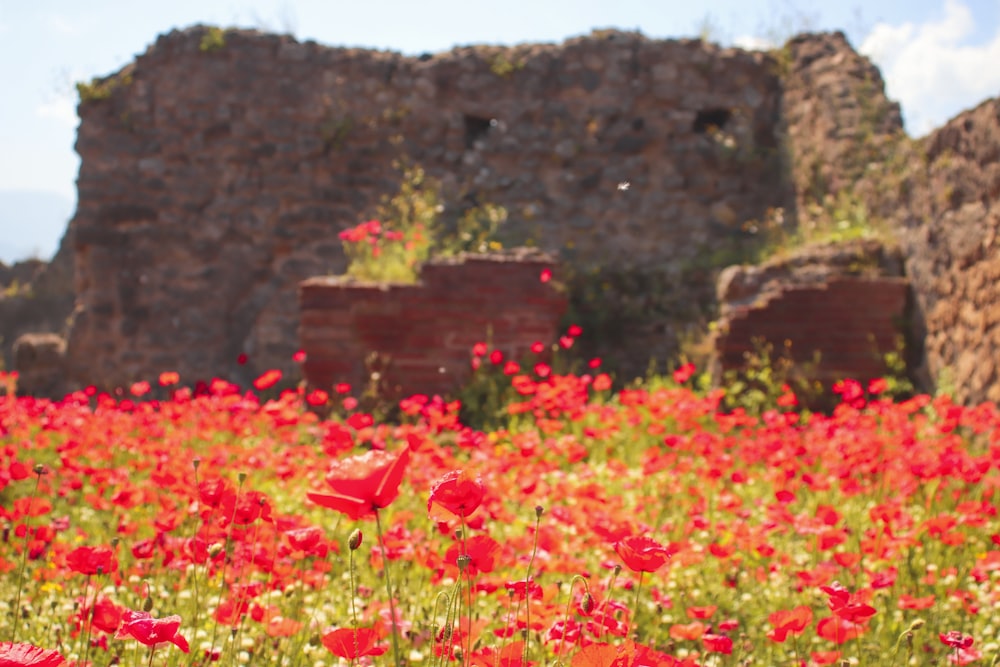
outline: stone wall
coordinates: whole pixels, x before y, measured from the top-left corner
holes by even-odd
[[[722,311],[715,344],[720,373],[746,367],[746,355],[760,352],[760,345],[769,343],[777,355],[788,351],[800,370],[829,388],[835,381],[849,377],[863,382],[886,374],[885,354],[897,351],[902,338],[906,336],[910,293],[908,281],[902,275],[902,258],[875,240],[804,247],[788,257],[776,258],[759,266],[736,266],[725,269],[720,277],[718,296]]]
[[[712,318],[716,271],[758,241],[748,221],[765,219],[774,207],[786,208],[791,225],[813,155],[835,160],[839,150],[811,146],[893,129],[870,126],[859,109],[873,105],[891,109],[870,66],[837,34],[802,37],[779,58],[690,40],[663,41],[607,30],[555,45],[463,48],[411,58],[392,53],[326,47],[285,37],[238,31],[219,33],[200,27],[162,36],[130,66],[85,90],[77,148],[82,158],[78,210],[70,226],[75,236],[77,307],[66,350],[73,377],[80,383],[118,384],[176,369],[187,380],[219,375],[244,383],[270,366],[292,372],[298,319],[295,291],[300,280],[345,269],[337,232],[371,215],[379,198],[399,187],[395,158],[418,163],[443,183],[449,211],[486,201],[502,205],[511,213],[502,235],[507,246],[528,242],[561,256],[573,294],[597,295],[572,310],[594,342],[588,351],[611,359],[623,375],[641,373],[650,357],[669,360],[686,326]],[[235,364],[241,352],[250,355],[247,367]],[[616,338],[600,327],[618,327]]]
[[[403,397],[417,393],[446,395],[469,377],[472,346],[481,341],[504,353],[504,358],[518,360],[527,354],[536,340],[548,344],[557,338],[559,321],[566,307],[566,297],[549,282],[540,281],[542,271],[553,267],[553,258],[541,254],[517,255],[465,255],[424,265],[418,285],[360,284],[344,277],[316,277],[301,283],[299,294],[301,314],[299,336],[306,359],[302,369],[311,386],[329,389],[335,383],[346,382],[361,390],[373,382],[372,373],[379,373],[374,381],[384,395]]]
[[[54,258],[48,263],[37,260],[31,260],[7,266],[0,262],[0,348],[2,352],[2,368],[12,369],[17,365],[14,352],[15,343],[22,335],[34,333],[48,333],[64,335],[67,329],[67,322],[74,308],[72,244],[67,234]],[[32,389],[30,383],[21,382],[20,386]]]
[[[1000,402],[1000,100],[994,99],[960,115],[912,146],[897,160],[906,166],[887,177],[891,186],[878,193],[886,216],[894,221],[915,297],[915,333],[923,345],[923,372],[930,381],[951,392],[964,404],[987,400]]]

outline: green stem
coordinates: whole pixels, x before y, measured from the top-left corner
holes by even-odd
[[[544,511],[540,505],[535,507],[536,520],[533,541],[533,546],[527,569],[525,580],[525,596],[526,618],[526,626],[524,636],[524,645],[522,653],[522,665],[528,665],[528,657],[531,628],[530,623],[530,594],[531,574],[538,547],[538,535],[541,517]]]
[[[95,588],[95,597],[90,609],[87,620],[87,631],[85,637],[85,642],[84,657],[82,665],[87,665],[89,656],[91,636],[94,617],[96,613],[97,592]],[[87,603],[91,575],[87,575],[83,600],[85,606]]]
[[[23,584],[23,580],[29,548],[30,532],[26,516],[25,521],[25,535],[21,561],[18,576],[18,582],[17,593],[13,610],[14,612],[14,619],[10,642],[13,644],[16,639],[17,631],[21,615],[20,606],[20,602]],[[29,500],[29,507],[31,507],[40,487],[40,483],[42,476],[45,472],[44,466],[37,465],[33,468],[36,475],[36,484]]]
[[[584,585],[586,595],[589,595],[589,588],[585,579],[580,575],[574,575],[570,583],[564,618],[564,623],[559,643],[556,650],[556,659],[560,659],[565,642],[567,633],[570,614],[570,609],[573,598],[573,588],[578,580]]]
[[[395,606],[390,577],[389,561],[385,545],[378,508],[375,508],[376,528],[383,561],[383,574],[385,581],[387,593],[389,599],[392,633],[392,643],[395,663],[396,667],[402,667],[399,650],[399,643],[398,636],[399,632],[396,617]]]
[[[634,600],[632,613],[626,633],[625,637],[628,639],[634,625],[635,618],[638,613],[638,609],[639,597],[642,585],[644,572],[640,571]]]

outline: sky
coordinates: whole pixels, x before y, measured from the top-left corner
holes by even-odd
[[[1000,94],[1000,0],[868,0],[864,2],[788,0],[506,0],[487,2],[475,0],[179,0],[146,3],[133,0],[0,0],[0,260],[8,262],[29,257],[51,258],[74,210],[79,159],[73,148],[77,124],[75,83],[115,72],[148,48],[160,34],[199,23],[284,33],[330,45],[388,49],[408,54],[444,51],[458,45],[557,42],[601,28],[638,30],[651,39],[704,36],[725,45],[758,46],[779,43],[796,32],[841,29],[859,51],[872,58],[882,71],[889,97],[901,103],[907,132],[920,137],[961,111]]]

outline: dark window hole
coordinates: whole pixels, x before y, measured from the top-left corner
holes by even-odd
[[[486,137],[491,127],[495,126],[495,121],[492,119],[468,115],[464,115],[465,131],[465,143],[467,149],[473,149],[476,141]]]
[[[693,132],[700,134],[708,133],[710,129],[719,130],[723,129],[731,117],[732,113],[729,109],[721,108],[713,108],[698,111],[693,124]]]

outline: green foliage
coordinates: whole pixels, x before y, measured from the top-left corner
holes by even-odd
[[[225,47],[226,42],[225,35],[225,31],[218,27],[209,27],[201,39],[199,46],[199,50],[204,53],[208,53],[220,50]]]
[[[523,59],[511,59],[505,51],[501,51],[494,54],[489,57],[489,64],[491,72],[502,78],[507,78],[516,72],[522,70],[526,64]]]
[[[883,355],[886,371],[882,378],[886,381],[886,387],[882,394],[895,400],[901,400],[909,398],[917,393],[912,380],[909,375],[906,359],[905,340],[904,336],[898,336],[896,342],[895,349]]]
[[[848,190],[843,190],[836,196],[826,195],[820,203],[810,204],[800,217],[799,225],[793,231],[781,222],[774,222],[783,218],[782,209],[775,209],[777,217],[765,221],[760,230],[764,243],[760,246],[757,261],[785,254],[807,245],[831,243],[841,243],[862,239],[875,239],[890,244],[894,243],[894,237],[887,224],[882,220],[871,216],[865,202],[856,194]],[[757,225],[756,221],[752,221],[747,225]]]
[[[354,128],[356,123],[354,117],[348,114],[343,116],[331,117],[324,121],[320,126],[320,135],[324,143],[324,151],[328,151],[331,149],[340,151],[342,149],[348,136]]]
[[[81,103],[101,101],[109,99],[118,88],[131,85],[132,81],[132,76],[130,72],[126,72],[102,78],[98,77],[92,78],[90,82],[77,82],[76,87],[79,97]]]
[[[340,233],[349,262],[346,275],[365,281],[412,283],[418,280],[420,267],[432,255],[450,256],[463,252],[482,252],[501,249],[494,237],[507,216],[505,208],[489,204],[480,205],[447,214],[439,180],[428,177],[420,166],[403,167],[399,192],[383,198],[377,210],[377,218]]]
[[[761,415],[765,410],[776,409],[787,411],[798,407],[800,403],[815,404],[822,391],[822,386],[807,379],[819,361],[818,356],[808,364],[796,363],[792,355],[790,341],[785,341],[783,348],[776,352],[772,343],[758,339],[754,339],[754,350],[744,354],[745,364],[741,370],[731,370],[724,373],[722,385],[726,388],[723,404],[727,410],[742,409],[752,415]]]

